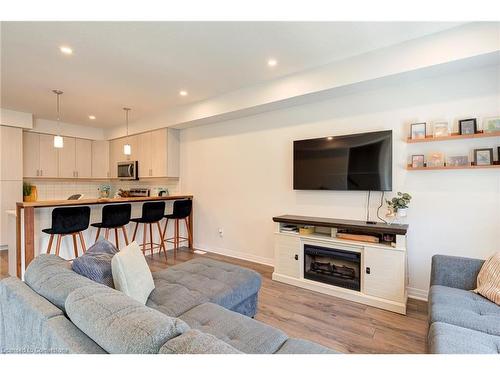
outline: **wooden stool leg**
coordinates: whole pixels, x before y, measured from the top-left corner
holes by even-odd
[[[51,234],[49,239],[48,246],[46,253],[49,254],[50,254],[51,249],[54,237],[54,236],[55,235]]]
[[[73,245],[75,258],[79,257],[78,256],[77,242],[76,237],[76,233],[72,233],[72,235]]]
[[[115,240],[115,245],[118,250],[119,248],[119,243],[118,232],[118,228],[114,228]]]
[[[164,240],[168,237],[165,236],[167,235],[167,231],[169,219],[167,217],[165,223],[164,227],[163,234],[162,236]]]
[[[97,232],[95,240],[95,242],[97,242],[101,231],[101,229],[99,226]]]
[[[149,226],[150,236],[150,248],[151,254],[152,256],[154,251],[153,248],[153,236],[152,225],[150,222]]]
[[[159,222],[157,222],[158,234],[159,232],[160,240],[160,253],[162,249],[163,251],[165,256],[166,262],[168,261],[167,256],[164,240],[164,237],[162,233],[161,227]]]
[[[105,230],[105,239],[108,240],[109,236],[109,230],[107,227]]]
[[[142,250],[144,254],[146,250],[147,239],[146,241],[147,235],[147,224],[145,223],[143,223],[144,228],[143,233],[143,248]]]
[[[179,219],[176,219],[175,222],[175,247],[174,254],[176,254],[179,247]]]
[[[121,227],[124,239],[126,246],[130,245],[129,244],[126,228],[127,227],[123,226]]]
[[[183,219],[185,220],[186,228],[188,236],[187,235],[188,239],[188,248],[190,243],[191,245],[192,240],[191,233],[191,228],[189,226],[189,222],[187,218]]]
[[[84,239],[82,232],[78,232],[78,233],[80,240],[81,245],[82,247],[82,251],[84,255],[86,251],[86,247]]]
[[[56,250],[56,256],[59,256],[59,252],[61,243],[62,235],[57,235]]]
[[[132,241],[135,241],[138,228],[139,223],[137,221],[135,227],[133,234]]]

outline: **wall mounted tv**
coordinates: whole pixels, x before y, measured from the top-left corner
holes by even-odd
[[[392,190],[392,131],[380,131],[374,132],[294,141],[293,154],[294,152],[293,185],[295,190],[331,190],[388,191]]]

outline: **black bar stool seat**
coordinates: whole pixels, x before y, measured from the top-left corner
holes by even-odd
[[[185,200],[178,200],[174,201],[172,214],[168,214],[164,216],[166,219],[165,225],[164,225],[163,238],[165,242],[173,243],[174,247],[174,256],[178,250],[180,243],[186,241],[191,242],[192,234],[192,228],[190,228],[188,218],[191,214],[192,208],[192,200],[187,199]],[[166,238],[166,234],[169,220],[175,220],[174,225],[174,236],[170,238]],[[181,237],[179,230],[179,223],[182,219],[185,223],[188,237]]]
[[[134,218],[129,221],[136,222],[132,241],[134,241],[136,237],[139,224],[143,224],[144,226],[142,250],[144,254],[148,245],[152,255],[155,247],[163,251],[167,261],[167,255],[159,222],[163,219],[165,212],[165,201],[159,201],[157,202],[147,202],[142,205],[142,216],[138,218]],[[152,227],[154,223],[156,225],[161,243],[154,243],[153,238],[153,231]],[[149,242],[147,242],[147,229],[148,225],[150,235]]]
[[[82,233],[84,231],[89,228],[90,214],[90,207],[86,206],[77,206],[75,207],[62,207],[53,209],[52,214],[52,219],[51,228],[44,229],[41,231],[50,235],[47,251],[48,255],[51,251],[52,244],[55,235],[57,234],[56,255],[59,255],[60,247],[62,238],[67,235],[71,235],[73,239],[74,255],[78,258],[78,250],[76,236],[78,234],[81,243],[83,254],[86,250],[85,242]]]
[[[119,246],[118,230],[121,228],[124,239],[126,245],[129,245],[126,229],[126,225],[130,222],[131,214],[131,204],[113,204],[104,206],[102,210],[102,222],[90,224],[94,227],[98,228],[98,229],[95,241],[97,241],[100,235],[101,229],[105,229],[105,238],[108,239],[109,235],[109,230],[114,228],[115,238],[115,244],[118,250]]]

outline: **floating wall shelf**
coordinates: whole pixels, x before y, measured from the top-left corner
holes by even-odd
[[[500,137],[500,132],[482,132],[480,133],[464,135],[461,135],[457,133],[453,133],[449,136],[437,137],[430,135],[425,138],[419,139],[415,139],[407,138],[407,143],[420,143],[429,142],[444,141],[451,140],[468,139],[479,138],[496,137]]]
[[[493,165],[482,165],[478,166],[474,165],[454,166],[450,166],[428,167],[412,167],[411,165],[407,165],[407,170],[413,171],[417,170],[421,171],[428,170],[448,170],[469,169],[483,169],[500,168],[500,164],[497,164]]]

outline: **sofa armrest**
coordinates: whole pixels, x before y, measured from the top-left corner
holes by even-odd
[[[471,290],[476,288],[476,284],[477,276],[485,260],[453,256],[437,255],[432,256],[431,277],[430,285],[441,285],[454,288],[466,290]]]

